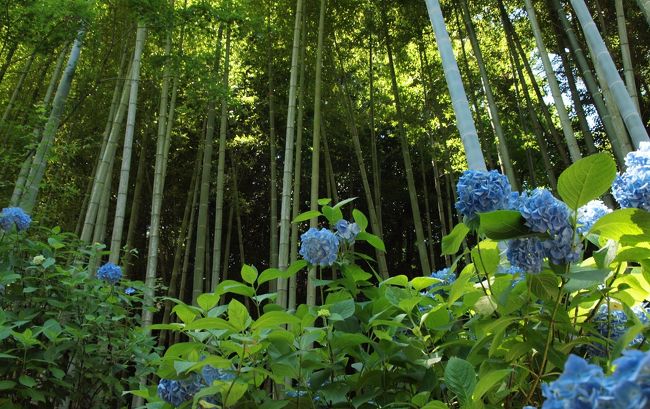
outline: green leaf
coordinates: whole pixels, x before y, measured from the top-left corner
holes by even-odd
[[[260,316],[256,321],[252,323],[251,328],[252,331],[259,329],[274,328],[282,325],[289,324],[300,324],[300,319],[295,316],[284,311],[269,311]]]
[[[255,295],[254,289],[248,285],[232,280],[225,280],[218,284],[215,293],[220,295],[228,293],[232,293],[249,297]]]
[[[629,209],[620,209],[615,211],[600,218],[591,228],[590,233],[597,234],[603,239],[610,239],[618,242],[624,245],[632,245],[645,242],[650,242],[650,212],[639,209]]]
[[[558,180],[558,193],[563,200],[571,209],[576,210],[590,201],[599,197],[608,191],[616,176],[616,165],[614,161],[608,153],[598,153],[579,160],[574,163],[561,174]]]
[[[332,200],[333,199],[327,198],[322,198],[317,201],[318,205],[321,206],[328,205]]]
[[[229,407],[235,404],[241,399],[248,389],[248,383],[239,382],[235,380],[232,385],[227,391],[224,400],[225,407]]]
[[[486,374],[481,375],[479,380],[477,383],[472,396],[474,401],[480,401],[485,394],[498,383],[511,373],[513,369],[503,369],[491,371]]]
[[[56,250],[65,247],[65,244],[53,237],[51,237],[47,239],[49,246]]]
[[[13,388],[16,384],[16,383],[12,381],[8,381],[4,380],[6,381],[0,381],[0,390],[8,390]]]
[[[244,305],[236,300],[234,299],[230,301],[228,308],[228,320],[230,324],[231,324],[240,331],[245,330],[250,324],[250,316],[248,311]]]
[[[258,275],[257,269],[255,267],[245,264],[244,264],[241,269],[241,276],[243,280],[247,283],[252,284],[254,283]]]
[[[21,375],[19,378],[19,383],[29,388],[33,387],[36,385],[36,381],[31,377],[27,375]]]
[[[434,284],[441,282],[442,281],[438,279],[433,277],[416,277],[410,281],[411,286],[417,291],[423,290],[425,288],[429,287]]]
[[[173,308],[172,312],[176,313],[176,315],[180,318],[183,323],[188,324],[192,322],[196,317],[198,315],[196,311],[184,304],[178,304]]]
[[[352,197],[339,202],[334,206],[334,208],[339,209],[343,206],[357,199],[357,197]]]
[[[406,287],[408,283],[408,277],[405,275],[398,275],[389,278],[380,283],[380,287],[386,285],[394,285],[404,287]]]
[[[309,220],[313,218],[316,218],[322,215],[322,213],[318,211],[314,210],[310,210],[299,215],[293,220],[292,219],[292,223],[297,223]]]
[[[57,321],[53,319],[48,319],[43,325],[43,332],[46,337],[51,341],[57,338],[62,331],[62,327]]]
[[[366,241],[374,248],[384,252],[386,251],[384,242],[377,236],[373,234],[367,232],[361,231],[357,236],[357,240]]]
[[[455,357],[451,357],[444,371],[444,380],[450,390],[456,394],[462,405],[469,402],[476,385],[476,374],[471,363],[460,358]]]
[[[343,219],[343,215],[341,210],[338,208],[334,207],[334,208],[326,205],[322,207],[322,213],[327,219],[331,226],[332,225],[333,225],[340,220]]]
[[[547,272],[543,272],[538,274],[528,274],[526,279],[531,281],[531,290],[537,297],[548,300],[555,300],[559,291],[557,278],[554,274]]]
[[[442,255],[452,255],[457,253],[463,241],[470,230],[464,223],[460,223],[456,225],[450,233],[442,238]]]
[[[479,273],[483,275],[493,276],[495,274],[500,261],[500,254],[497,242],[490,240],[483,240],[476,245],[471,251],[472,260]]]
[[[360,227],[361,231],[363,231],[367,228],[368,224],[368,221],[366,217],[362,212],[357,209],[353,209],[352,213],[355,223]]]
[[[274,268],[267,269],[263,271],[260,275],[258,279],[258,286],[266,282],[279,278],[288,278],[292,276],[298,272],[302,269],[307,266],[307,262],[304,260],[298,260],[291,264],[284,272],[278,269]]]
[[[480,224],[479,231],[492,240],[505,240],[530,235],[531,231],[525,224],[525,220],[519,211],[507,210],[498,210],[479,214]]]
[[[436,400],[434,401],[430,401],[420,409],[449,409],[449,407],[443,402]]]
[[[355,303],[352,298],[348,298],[326,305],[330,312],[330,319],[339,320],[344,320],[354,315],[355,309]],[[334,314],[338,314],[335,317]]]
[[[197,299],[197,303],[203,310],[207,311],[213,308],[219,301],[220,295],[213,293],[206,293],[198,296]]]
[[[610,274],[611,270],[601,269],[595,269],[597,270],[578,271],[569,273],[566,277],[569,279],[564,288],[568,292],[574,292],[579,290],[591,288],[597,285],[605,282],[606,277]]]
[[[189,331],[206,330],[237,330],[232,324],[221,318],[215,317],[208,317],[206,318],[201,318],[185,326],[185,329]]]

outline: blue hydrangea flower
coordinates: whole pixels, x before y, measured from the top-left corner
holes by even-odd
[[[441,282],[433,285],[433,287],[438,286],[447,286],[452,284],[456,280],[456,276],[452,270],[447,267],[432,273],[431,277],[441,280]]]
[[[455,207],[460,213],[469,218],[473,217],[478,213],[508,208],[511,192],[511,187],[506,176],[494,170],[486,172],[487,171],[466,170],[460,178],[457,184],[457,200]]]
[[[626,314],[625,310],[612,308],[610,312],[607,304],[602,304],[592,321],[595,324],[597,332],[604,338],[611,340],[611,345],[622,337],[628,329],[631,324],[628,323],[630,319]],[[648,311],[639,306],[635,306],[631,310],[641,323],[646,324],[650,321],[648,317]],[[593,355],[603,356],[605,351],[599,344],[598,346],[589,347],[589,352]],[[631,341],[630,346],[637,345],[643,342],[644,336],[640,333]]]
[[[638,150],[628,153],[625,158],[625,163],[627,168],[650,167],[650,142],[641,142]]]
[[[307,232],[301,235],[301,247],[299,253],[306,261],[313,265],[330,266],[336,261],[339,247],[339,240],[336,235],[327,229],[322,229],[310,228]]]
[[[617,176],[612,186],[612,194],[622,208],[639,208],[650,212],[650,142],[642,142],[639,149],[626,155],[625,162],[627,166],[627,170],[622,174]]]
[[[15,225],[18,232],[28,229],[31,223],[31,217],[23,211],[25,210],[18,207],[7,207],[9,208],[4,208],[0,214],[0,226],[1,230],[10,231]]]
[[[595,222],[605,215],[610,213],[613,211],[600,200],[593,200],[578,209],[578,226],[577,231],[581,234],[586,234],[591,228]]]
[[[202,369],[201,374],[203,379],[208,386],[211,386],[216,380],[223,381],[228,381],[234,379],[235,375],[232,373],[227,371],[212,367],[211,365],[205,365]]]
[[[551,234],[551,238],[543,241],[542,244],[546,255],[553,264],[562,264],[575,262],[579,260],[582,249],[582,244],[574,234],[573,228],[569,225],[567,220],[567,224],[558,231]]]
[[[350,223],[344,219],[340,219],[335,225],[336,235],[350,244],[354,243],[356,237],[361,231],[360,227],[355,223]]]
[[[509,242],[506,255],[512,267],[520,269],[525,272],[535,274],[541,272],[544,255],[544,249],[541,242],[538,238],[532,237],[533,238],[514,239]]]
[[[136,291],[133,287],[129,287],[125,289],[124,292],[127,295],[132,295],[137,292]]]
[[[499,265],[497,271],[498,274],[505,274],[513,276],[513,280],[511,284],[512,287],[516,286],[520,282],[524,280],[526,276],[526,271],[516,266],[510,265],[512,266],[507,266]]]
[[[97,278],[98,278],[111,284],[115,284],[121,279],[122,275],[122,271],[121,267],[109,262],[100,267],[97,272]]]
[[[605,391],[605,377],[601,368],[595,365],[589,363],[582,358],[575,355],[571,354],[566,361],[564,371],[558,379],[551,383],[542,385],[542,391],[543,395],[546,399],[541,409],[560,409],[564,408],[581,409],[591,409],[599,407],[598,402],[601,396]]]
[[[565,370],[557,380],[549,384],[542,385],[543,395],[546,399],[541,409],[647,409],[650,405],[650,351],[643,352],[636,350],[623,351],[623,355],[614,361],[615,372],[609,377],[604,376],[602,369],[574,355],[570,355],[565,365]]]
[[[508,204],[507,210],[519,210],[526,199],[527,199],[528,195],[525,191],[520,193],[516,191],[514,191],[510,194]]]
[[[569,210],[566,204],[555,198],[550,191],[542,188],[537,188],[522,201],[519,210],[526,221],[526,225],[533,231],[543,233],[549,232],[556,233],[560,231],[569,224]]]
[[[650,167],[637,167],[633,168],[628,168],[626,172],[616,177],[612,185],[612,194],[622,208],[637,208],[650,211]]]
[[[190,378],[182,380],[175,380],[161,379],[158,385],[157,390],[158,396],[175,407],[181,406],[184,402],[191,400],[196,393],[201,390],[204,385],[201,383],[201,379],[197,374],[193,374]]]

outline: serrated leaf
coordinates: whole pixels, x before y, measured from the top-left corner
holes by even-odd
[[[442,255],[452,255],[457,253],[463,241],[470,230],[464,223],[458,223],[448,235],[442,238]]]
[[[566,277],[569,279],[564,288],[568,292],[574,292],[579,290],[591,288],[604,283],[606,277],[610,274],[610,270],[602,269],[596,270],[578,271],[569,273]]]
[[[240,331],[246,330],[250,324],[250,316],[248,311],[244,305],[233,298],[230,302],[228,306],[228,322]]]
[[[578,160],[562,172],[558,179],[558,193],[563,200],[571,209],[576,210],[590,201],[599,197],[608,191],[616,176],[616,165],[614,161],[608,153],[598,153]]]
[[[476,374],[472,364],[460,358],[455,357],[451,357],[448,362],[444,372],[444,380],[450,390],[456,394],[462,405],[469,402],[476,385]]]
[[[265,313],[256,320],[251,326],[251,330],[263,329],[268,328],[273,328],[277,327],[281,325],[290,324],[300,324],[300,319],[295,316],[284,311],[270,311]]]

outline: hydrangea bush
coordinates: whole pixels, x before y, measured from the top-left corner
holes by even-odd
[[[173,308],[179,322],[154,325],[152,329],[179,332],[185,340],[169,347],[155,370],[162,382],[134,392],[147,398],[149,407],[307,408],[498,408],[502,407],[589,408],[645,407],[649,401],[647,344],[648,322],[644,312],[650,289],[650,214],[641,207],[610,210],[596,199],[607,193],[617,175],[614,163],[607,154],[597,154],[577,162],[560,175],[557,192],[541,189],[514,193],[503,175],[496,172],[466,171],[459,182],[456,207],[465,218],[442,241],[443,255],[451,256],[451,263],[441,270],[412,278],[398,274],[377,283],[373,260],[359,251],[383,250],[381,239],[367,232],[368,222],[358,210],[352,212],[354,221],[344,219],[340,204],[330,206],[327,200],[322,201],[318,228],[309,229],[301,238],[301,259],[284,271],[269,269],[259,272],[252,266],[243,266],[240,280],[224,280],[213,293],[200,295],[194,307],[180,302]],[[274,302],[278,294],[266,290],[271,280],[304,274],[312,266],[318,266],[323,278],[317,281],[320,305],[300,305],[290,312]],[[229,375],[205,382],[204,368],[209,366]],[[628,169],[645,166],[645,156],[636,152],[629,158]],[[312,211],[295,219],[298,224],[315,216]]]
[[[0,242],[0,286],[4,289],[0,294],[0,408],[62,407],[67,398],[70,408],[106,408],[125,407],[130,396],[121,396],[124,391],[137,388],[139,377],[152,371],[145,363],[157,358],[153,348],[154,340],[141,329],[139,314],[142,298],[134,293],[143,287],[143,283],[120,280],[114,272],[107,275],[109,283],[95,278],[81,261],[96,253],[96,249],[84,247],[73,235],[61,232],[59,228],[49,229],[30,225],[32,219],[21,210],[4,209],[0,224],[5,233]]]

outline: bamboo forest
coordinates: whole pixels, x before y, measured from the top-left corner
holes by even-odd
[[[0,0],[0,409],[190,409],[328,409],[650,409],[650,0]]]

